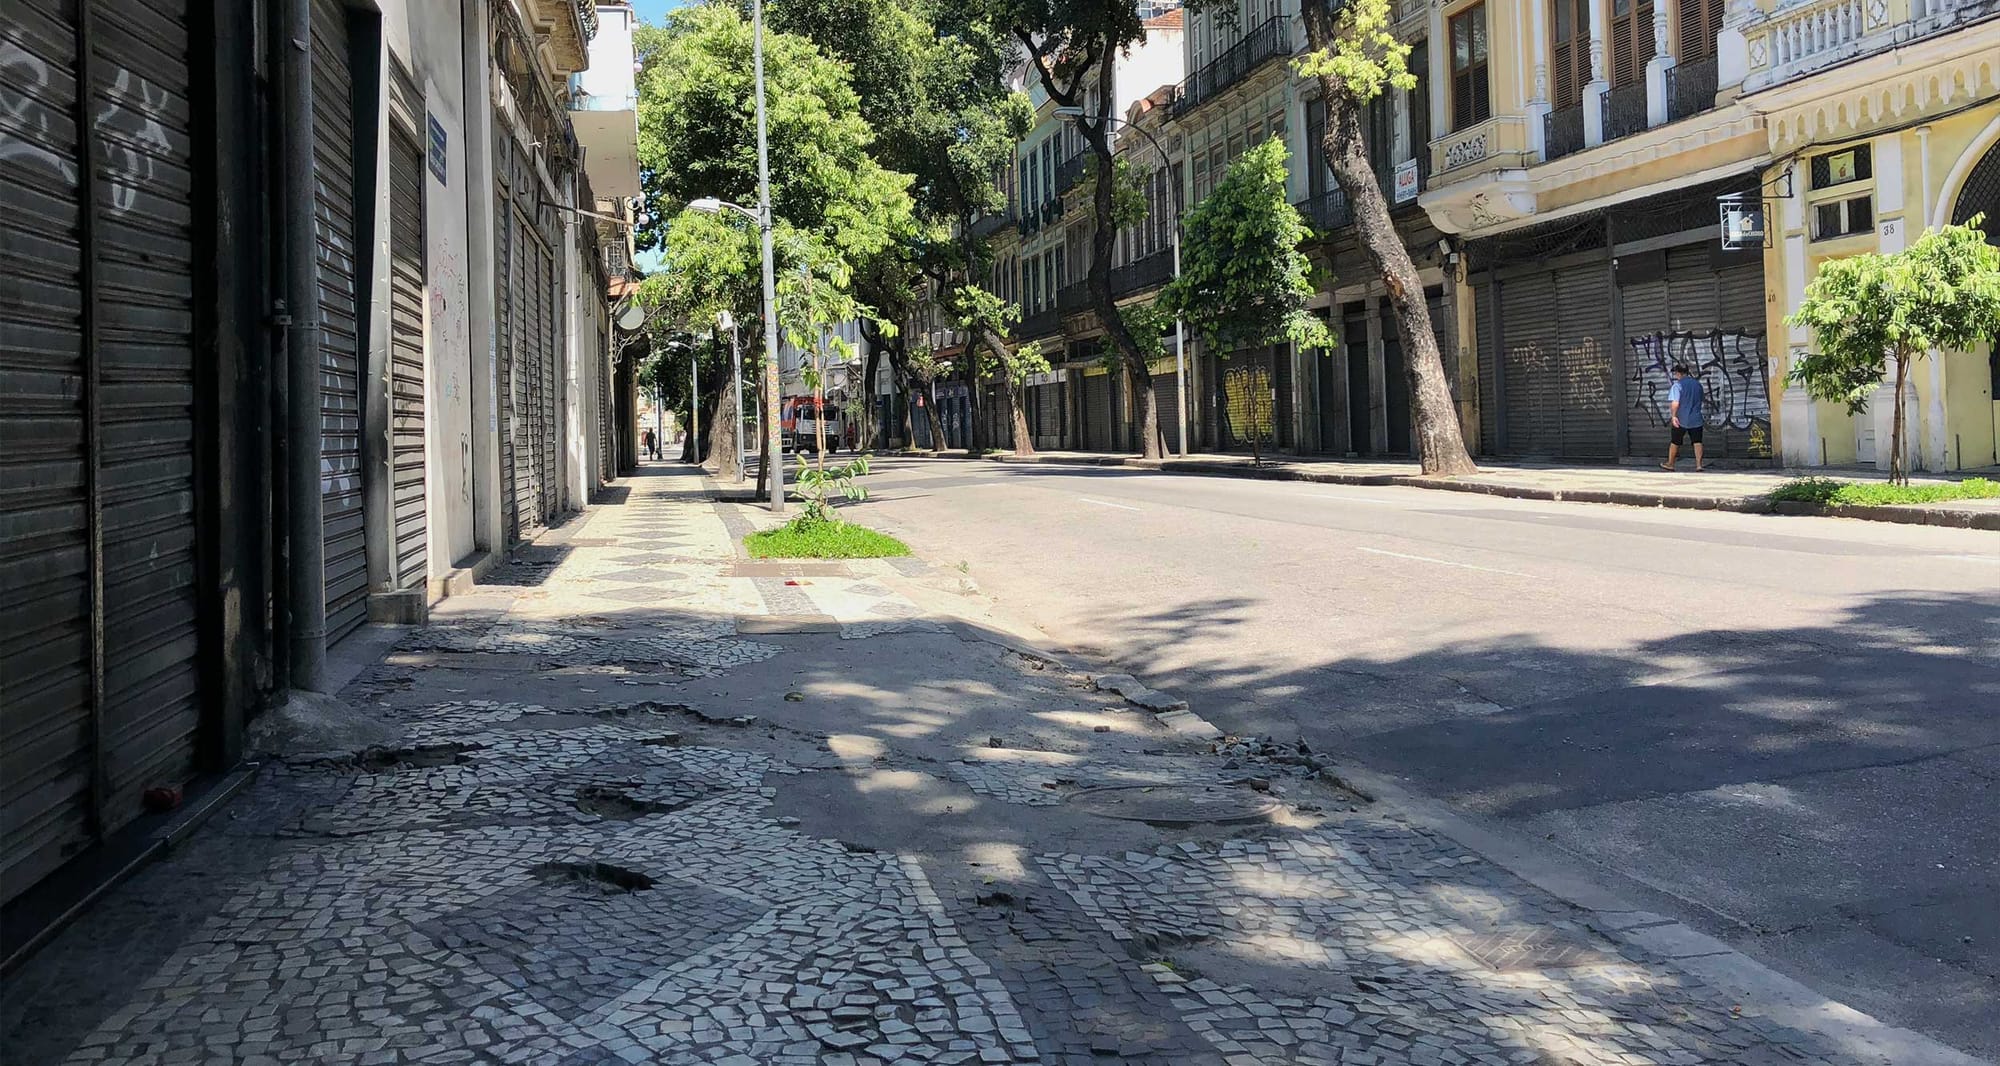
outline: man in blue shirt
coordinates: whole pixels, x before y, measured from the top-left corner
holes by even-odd
[[[1700,381],[1684,363],[1673,367],[1674,382],[1669,393],[1671,440],[1667,458],[1662,468],[1670,471],[1674,469],[1684,440],[1691,440],[1694,452],[1696,472],[1701,472],[1704,464],[1703,432],[1704,418],[1704,391]]]

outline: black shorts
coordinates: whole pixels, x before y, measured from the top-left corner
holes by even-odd
[[[1674,426],[1671,430],[1671,442],[1677,447],[1684,443],[1703,444],[1703,427],[1688,427]]]

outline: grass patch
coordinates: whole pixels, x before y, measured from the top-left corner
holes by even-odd
[[[807,521],[795,519],[784,526],[747,535],[744,543],[753,558],[875,558],[910,555],[909,547],[894,537],[845,521]]]
[[[1983,478],[1970,478],[1959,482],[1895,485],[1884,482],[1845,482],[1825,477],[1807,477],[1788,482],[1771,491],[1770,499],[1780,502],[1802,502],[1826,505],[1855,505],[1872,506],[1931,503],[1955,500],[2000,497],[2000,483]]]

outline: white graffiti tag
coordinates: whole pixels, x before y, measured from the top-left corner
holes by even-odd
[[[172,159],[173,143],[160,116],[173,114],[173,93],[126,69],[119,69],[102,94],[106,98],[93,115],[92,126],[108,178],[108,212],[117,216],[135,209],[142,191],[151,188],[156,178],[155,160]],[[39,168],[55,174],[64,185],[74,186],[80,178],[75,155],[57,149],[69,147],[61,107],[50,102],[51,73],[46,63],[22,45],[18,29],[0,40],[0,126],[11,134],[0,138],[0,160]]]

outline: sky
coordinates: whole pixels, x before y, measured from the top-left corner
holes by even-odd
[[[641,20],[648,23],[659,24],[665,14],[684,5],[685,0],[632,0],[633,6]]]

